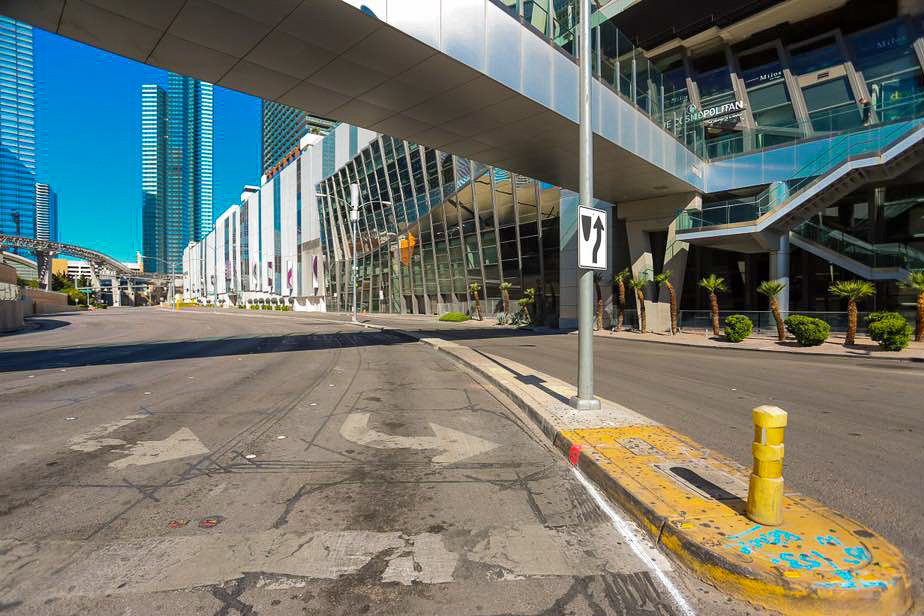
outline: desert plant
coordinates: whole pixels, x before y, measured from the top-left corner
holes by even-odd
[[[787,331],[795,337],[800,346],[816,346],[820,345],[827,339],[830,332],[830,325],[826,322],[820,319],[798,315],[794,315],[785,319],[784,323]]]
[[[593,272],[593,279],[595,290],[596,302],[595,319],[593,328],[595,331],[601,329],[603,325],[603,301],[602,290],[600,284],[603,275],[599,272]]]
[[[785,338],[784,322],[780,311],[778,295],[785,289],[786,284],[778,280],[764,281],[756,288],[758,292],[768,297],[770,308],[776,323],[779,341],[783,341]]]
[[[911,273],[908,279],[901,283],[901,287],[915,291],[917,294],[916,303],[916,320],[914,338],[916,342],[920,342],[924,341],[924,271],[916,271]]]
[[[638,277],[629,279],[629,284],[635,291],[637,300],[640,330],[643,333],[647,332],[647,317],[646,313],[644,292],[646,285],[650,282],[646,274],[643,274]]]
[[[617,286],[617,323],[615,329],[620,330],[623,328],[624,320],[626,301],[626,295],[625,280],[630,274],[629,269],[626,268],[614,275],[614,281]]]
[[[512,286],[511,282],[500,282],[499,288],[502,294],[503,310],[505,315],[509,315],[510,309],[510,300],[509,291]]]
[[[882,350],[891,351],[899,351],[907,347],[912,335],[912,329],[905,317],[896,312],[875,312],[867,315],[866,320],[870,337],[877,342]]]
[[[676,296],[674,288],[670,281],[671,275],[671,270],[666,270],[654,278],[655,282],[659,285],[665,286],[669,294],[671,326],[671,333],[675,334],[679,333]]]
[[[711,311],[711,317],[713,333],[715,336],[719,336],[719,307],[716,293],[728,291],[723,277],[716,277],[713,273],[708,278],[704,278],[699,281],[698,285],[705,289],[709,295]]]
[[[532,321],[532,316],[529,308],[535,303],[536,290],[533,288],[527,288],[524,292],[524,296],[517,301],[520,309],[511,321],[511,324],[522,325],[529,325]]]
[[[481,288],[477,282],[472,282],[469,287],[471,293],[474,299],[477,317],[479,321],[483,320],[483,316],[479,296],[479,292]]]
[[[851,345],[855,343],[855,339],[857,327],[857,301],[875,294],[875,288],[871,282],[861,280],[837,281],[829,287],[829,292],[833,295],[844,298],[848,300],[848,329],[845,341],[845,345]]]
[[[725,320],[725,325],[724,332],[728,340],[735,343],[740,342],[752,334],[753,329],[753,325],[750,319],[744,315],[737,314],[729,316]]]
[[[469,320],[471,318],[468,314],[456,312],[450,312],[443,315],[439,318],[440,321],[451,322],[463,322]]]

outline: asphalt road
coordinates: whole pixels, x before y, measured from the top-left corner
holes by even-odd
[[[269,614],[538,615],[682,614],[660,574],[701,614],[758,614],[676,571],[652,548],[646,552],[658,568],[649,568],[574,476],[571,468],[498,393],[427,347],[399,337],[305,317],[164,312],[152,308],[42,317],[29,331],[0,339],[0,614],[213,614],[217,616]],[[495,341],[508,354],[539,337]],[[571,343],[567,337],[548,337],[551,350]],[[545,361],[536,346],[529,356]]]
[[[761,404],[773,404],[789,411],[784,472],[787,488],[801,491],[883,533],[904,551],[919,590],[924,587],[924,363],[686,347],[599,337],[595,339],[595,393],[655,419],[750,468],[753,431],[750,409]],[[577,382],[577,336],[566,334],[537,334],[494,327],[486,330],[441,324],[426,324],[426,334],[451,339],[483,351],[511,359],[571,383]],[[375,316],[372,321],[420,331],[422,327],[408,320]]]

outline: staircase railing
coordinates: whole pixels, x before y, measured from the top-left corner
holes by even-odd
[[[924,124],[924,118],[915,117],[871,127],[867,126],[842,134],[831,141],[828,147],[786,179],[772,184],[766,190],[751,198],[730,200],[710,205],[702,210],[678,210],[677,229],[681,231],[711,226],[753,221],[767,213],[777,209],[811,187],[833,171],[851,159],[878,155]],[[880,116],[895,119],[897,113],[924,114],[924,92],[912,98],[878,110]]]
[[[814,221],[807,221],[792,229],[795,233],[806,239],[826,247],[847,257],[872,268],[902,268],[910,271],[924,268],[924,253],[904,244],[896,243],[871,244],[842,231],[829,228]]]

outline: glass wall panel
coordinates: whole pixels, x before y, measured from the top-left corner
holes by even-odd
[[[803,94],[812,124],[814,130],[822,132],[847,130],[859,126],[862,121],[860,110],[856,103],[848,81],[846,77],[841,77],[803,88]]]
[[[881,26],[855,34],[847,39],[853,54],[855,68],[862,74],[870,94],[870,111],[875,121],[886,122],[911,115],[916,111],[914,101],[924,89],[921,68],[912,46],[913,40],[908,23],[903,20],[896,20]]]

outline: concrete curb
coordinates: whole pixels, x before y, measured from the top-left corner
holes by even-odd
[[[893,355],[884,356],[872,355],[851,355],[822,351],[810,351],[812,352],[784,349],[753,348],[746,346],[718,346],[702,345],[685,342],[675,342],[664,340],[656,340],[640,338],[636,340],[619,336],[611,336],[595,333],[594,335],[605,339],[618,340],[627,340],[631,342],[637,342],[691,348],[726,351],[743,351],[769,353],[776,353],[809,357],[821,356],[826,357],[834,357],[844,359],[875,360],[884,360],[919,363],[924,363],[924,358],[914,357],[901,357]],[[576,335],[577,331],[572,331],[569,335]]]
[[[785,494],[786,519],[781,527],[761,527],[748,520],[730,499],[697,498],[663,473],[665,464],[652,464],[651,457],[631,448],[649,447],[665,457],[668,466],[686,463],[711,478],[722,475],[747,485],[746,469],[702,447],[690,439],[620,405],[604,400],[604,412],[576,412],[554,399],[565,400],[574,388],[553,378],[505,359],[497,358],[455,343],[384,326],[366,325],[371,329],[389,331],[427,344],[448,355],[502,391],[538,426],[551,443],[573,462],[679,563],[722,591],[782,613],[808,616],[826,613],[878,616],[898,616],[910,612],[913,601],[908,571],[900,552],[878,534],[813,500],[795,493]],[[528,388],[537,386],[546,391],[538,394]],[[682,453],[669,454],[672,446]]]

